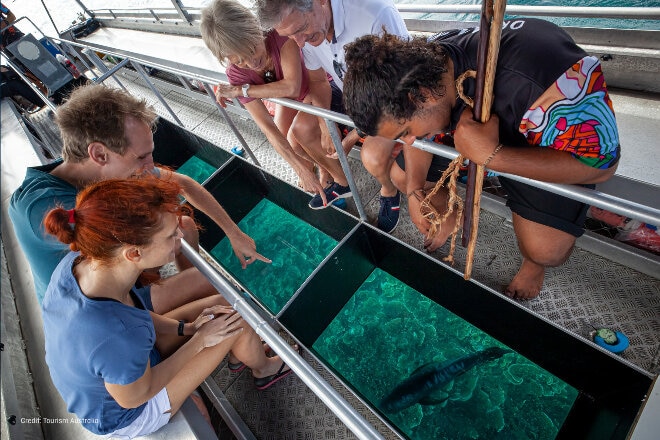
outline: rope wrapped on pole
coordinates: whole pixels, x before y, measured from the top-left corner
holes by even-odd
[[[479,47],[478,51],[476,85],[473,112],[474,119],[484,123],[490,119],[493,97],[493,92],[504,13],[506,6],[506,0],[484,0],[482,6]],[[480,207],[480,201],[483,184],[484,166],[470,161],[468,165],[468,171],[465,206],[469,209],[465,210],[463,221],[463,239],[462,244],[467,247],[466,262],[464,278],[470,280],[478,230]]]
[[[463,219],[462,227],[463,231],[462,244],[467,247],[466,264],[464,275],[465,280],[470,280],[476,243],[480,206],[480,198],[483,184],[484,164],[476,164],[470,161],[468,165],[468,178],[465,202],[456,194],[456,183],[460,167],[466,160],[461,154],[451,162],[431,191],[426,193],[421,205],[421,213],[430,223],[428,239],[440,231],[444,223],[455,210],[456,222],[451,233],[451,244],[448,256],[443,259],[452,265],[457,233],[461,228],[461,215]],[[494,0],[483,0],[479,36],[477,59],[477,71],[471,70],[464,72],[455,80],[458,96],[469,106],[473,108],[473,118],[483,123],[490,119],[497,62],[506,0],[498,0],[494,7]],[[448,190],[447,209],[442,213],[433,205],[432,199],[445,184]],[[476,83],[474,99],[463,93],[463,82],[468,78],[475,78]],[[496,149],[501,148],[501,143]]]

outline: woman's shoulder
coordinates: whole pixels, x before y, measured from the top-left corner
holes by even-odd
[[[277,48],[278,51],[290,38],[281,36],[273,29],[270,30],[265,33],[265,40],[267,48],[271,49],[272,48]]]

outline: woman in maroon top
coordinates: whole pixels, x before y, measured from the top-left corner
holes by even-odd
[[[334,182],[346,187],[347,181],[338,159],[328,156],[325,151],[317,151],[297,142],[294,135],[296,126],[313,124],[318,126],[320,121],[317,117],[277,104],[273,118],[260,98],[290,98],[315,106],[319,101],[315,94],[315,84],[310,82],[308,73],[298,47],[294,41],[280,36],[273,30],[263,33],[256,17],[246,8],[234,0],[214,0],[202,13],[200,29],[204,42],[221,63],[229,65],[226,72],[230,85],[221,84],[216,87],[216,98],[223,107],[233,98],[237,98],[245,107],[276,150],[292,167],[299,177],[301,187],[308,192],[319,194],[326,204],[324,187]],[[315,177],[314,164],[318,165],[320,177]]]

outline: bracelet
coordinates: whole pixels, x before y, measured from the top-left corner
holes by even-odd
[[[178,336],[184,336],[184,330],[185,320],[180,320],[179,319],[177,332]]]
[[[498,152],[502,149],[503,145],[502,143],[499,143],[494,150],[490,155],[485,161],[482,166],[485,167],[486,167]]]
[[[406,195],[408,199],[409,199],[411,195],[414,195],[417,200],[421,202],[425,199],[426,195],[424,190],[422,189],[415,189]],[[421,199],[419,194],[416,193],[420,192],[421,194]]]

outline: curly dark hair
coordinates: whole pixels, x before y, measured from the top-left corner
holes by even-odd
[[[425,38],[417,37],[407,40],[402,40],[397,36],[384,32],[382,36],[370,35],[362,36],[346,46],[346,56],[347,71],[344,79],[343,102],[345,110],[359,129],[370,135],[376,135],[379,123],[386,117],[401,121],[411,119],[421,104],[431,97],[440,97],[445,95],[445,87],[442,83],[442,75],[447,72],[448,57],[445,50],[438,43],[428,42]]]

